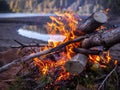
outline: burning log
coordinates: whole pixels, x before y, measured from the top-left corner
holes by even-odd
[[[78,30],[80,30],[85,33],[90,33],[94,31],[103,24],[107,22],[108,18],[106,14],[103,12],[96,12],[94,13],[89,17],[79,26],[78,25]]]
[[[85,48],[90,48],[96,46],[103,46],[107,48],[108,48],[114,45],[115,44],[119,43],[120,41],[120,27],[117,28],[112,30],[107,31],[109,30],[101,32],[94,35],[92,35],[88,38],[84,39],[82,42],[82,47]]]
[[[70,72],[72,74],[77,74],[81,73],[84,69],[87,63],[88,57],[86,55],[82,54],[78,54],[76,55],[70,60],[66,62],[64,68],[65,66],[66,71]]]

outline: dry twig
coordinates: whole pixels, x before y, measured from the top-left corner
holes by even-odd
[[[111,72],[107,75],[99,87],[98,90],[100,90],[106,81],[112,74],[115,70],[116,70],[117,66],[116,64],[115,66]]]
[[[27,44],[27,45],[20,42],[19,42],[20,41],[14,40],[16,43],[18,43],[19,45],[16,45],[16,46],[11,46],[11,48],[22,48],[22,49],[26,47],[45,47],[45,46],[49,46],[47,44],[39,44],[39,43],[35,43],[35,44]],[[50,47],[50,46],[49,47]]]

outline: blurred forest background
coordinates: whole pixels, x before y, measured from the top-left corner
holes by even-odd
[[[120,0],[0,0],[0,12],[16,12],[33,13],[53,13],[57,11],[73,10],[75,12],[81,14],[89,14],[99,10],[102,9],[110,8],[112,14],[120,15]]]

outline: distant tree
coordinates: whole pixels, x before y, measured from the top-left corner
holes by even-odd
[[[11,12],[10,8],[6,1],[4,0],[0,0],[0,13],[2,13]]]

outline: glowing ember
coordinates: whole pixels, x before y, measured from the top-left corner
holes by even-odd
[[[111,58],[110,54],[108,53],[110,52],[103,52],[103,54],[101,56],[97,55],[89,55],[89,59],[93,62],[99,64],[100,66],[105,68],[108,63],[110,62]],[[101,65],[101,63],[102,63],[102,64]]]
[[[104,11],[107,15],[109,13],[110,9],[111,8],[108,8]]]
[[[118,63],[118,61],[116,59],[114,62],[114,65],[117,65]]]
[[[103,26],[101,26],[97,29],[95,30],[101,30],[106,28],[106,27],[102,25]]]

